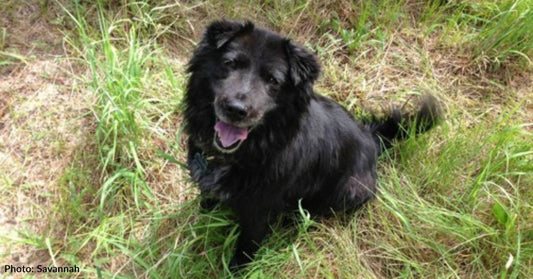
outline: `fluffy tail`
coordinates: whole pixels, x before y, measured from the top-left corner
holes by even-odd
[[[437,124],[441,117],[441,111],[438,105],[436,98],[430,95],[426,95],[421,99],[418,111],[413,114],[408,114],[397,108],[393,109],[390,114],[385,117],[380,119],[373,117],[364,123],[372,132],[376,141],[380,144],[380,153],[391,146],[394,140],[400,140],[405,139],[414,133],[419,134],[428,131]]]

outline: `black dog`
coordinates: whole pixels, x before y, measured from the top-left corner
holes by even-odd
[[[187,69],[191,74],[185,98],[185,125],[189,138],[188,164],[192,176],[199,184],[203,195],[211,199],[204,199],[203,206],[208,207],[214,200],[230,207],[237,214],[241,230],[235,253],[230,264],[234,268],[249,262],[268,232],[270,222],[276,219],[281,213],[297,209],[299,203],[312,214],[322,215],[337,211],[351,211],[358,208],[376,194],[376,161],[381,149],[388,147],[393,139],[406,137],[409,124],[420,133],[432,127],[437,118],[437,107],[433,99],[426,99],[418,112],[410,116],[395,111],[385,119],[368,121],[359,125],[348,112],[335,102],[314,92],[313,85],[319,74],[320,69],[315,57],[302,47],[271,31],[255,27],[252,23],[221,21],[210,24]]]

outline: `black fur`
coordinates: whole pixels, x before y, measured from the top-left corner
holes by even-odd
[[[360,124],[343,108],[332,100],[317,94],[313,90],[313,83],[318,77],[320,69],[315,57],[302,47],[268,30],[255,27],[249,22],[244,24],[226,21],[211,23],[191,60],[188,69],[191,74],[185,98],[186,109],[185,116],[186,131],[189,136],[188,147],[188,164],[192,176],[198,183],[205,199],[202,204],[207,207],[218,201],[233,209],[238,218],[241,230],[231,267],[240,266],[250,261],[264,238],[268,233],[269,223],[276,219],[281,213],[298,209],[298,200],[313,215],[326,215],[334,211],[351,211],[357,209],[376,194],[376,161],[381,149],[388,147],[395,138],[406,138],[409,125],[414,124],[416,132],[422,132],[432,127],[437,117],[437,107],[433,99],[426,100],[419,112],[411,116],[395,111],[387,118]],[[246,127],[249,131],[248,137],[234,153],[222,153],[214,146],[215,124],[221,117],[237,127]],[[230,119],[224,106],[228,102],[237,102],[244,110],[242,119]]]

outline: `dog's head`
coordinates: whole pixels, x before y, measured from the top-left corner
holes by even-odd
[[[209,26],[192,59],[189,68],[192,73],[201,73],[211,90],[213,97],[213,107],[216,117],[214,144],[219,151],[226,153],[231,153],[237,150],[246,139],[253,128],[262,124],[266,114],[275,112],[285,94],[305,94],[305,90],[294,90],[300,87],[310,87],[319,75],[319,66],[314,56],[302,47],[271,31],[255,27],[251,22],[243,23],[227,21],[219,21],[213,23]]]

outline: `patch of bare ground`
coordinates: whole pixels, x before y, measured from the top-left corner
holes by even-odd
[[[8,0],[0,5],[0,28],[3,33],[2,44],[0,47],[0,60],[5,60],[0,69],[0,75],[5,75],[21,67],[25,64],[29,63],[31,59],[42,58],[43,56],[50,57],[60,56],[64,53],[62,47],[63,37],[59,31],[60,23],[57,8],[53,11],[47,9],[48,6],[44,0],[40,5],[37,1],[26,1]]]
[[[1,5],[1,13],[0,24],[7,34],[3,47],[3,65],[0,69],[0,194],[0,257],[3,262],[17,266],[43,264],[48,264],[50,259],[46,249],[39,249],[31,245],[26,245],[19,241],[21,235],[26,233],[30,236],[49,237],[45,232],[47,228],[53,206],[57,201],[59,193],[57,182],[72,160],[73,154],[84,144],[85,134],[89,125],[82,116],[88,112],[88,103],[85,96],[76,89],[78,85],[71,75],[73,67],[63,56],[62,35],[43,15],[42,6],[32,2],[22,1],[12,1]]]
[[[41,60],[37,59],[25,66],[12,72],[0,80],[0,96],[5,96],[6,112],[0,119],[3,126],[0,136],[0,160],[1,194],[3,198],[0,204],[0,226],[1,234],[13,239],[18,239],[17,230],[29,231],[38,234],[47,226],[49,213],[59,194],[55,185],[67,166],[71,163],[72,157],[82,143],[88,125],[81,116],[88,110],[86,101],[80,93],[72,90],[73,81],[69,76],[66,62],[57,59],[51,60]],[[42,256],[34,253],[33,248],[22,245],[0,247],[8,258],[7,262],[14,264],[28,264],[34,261],[42,260]]]

